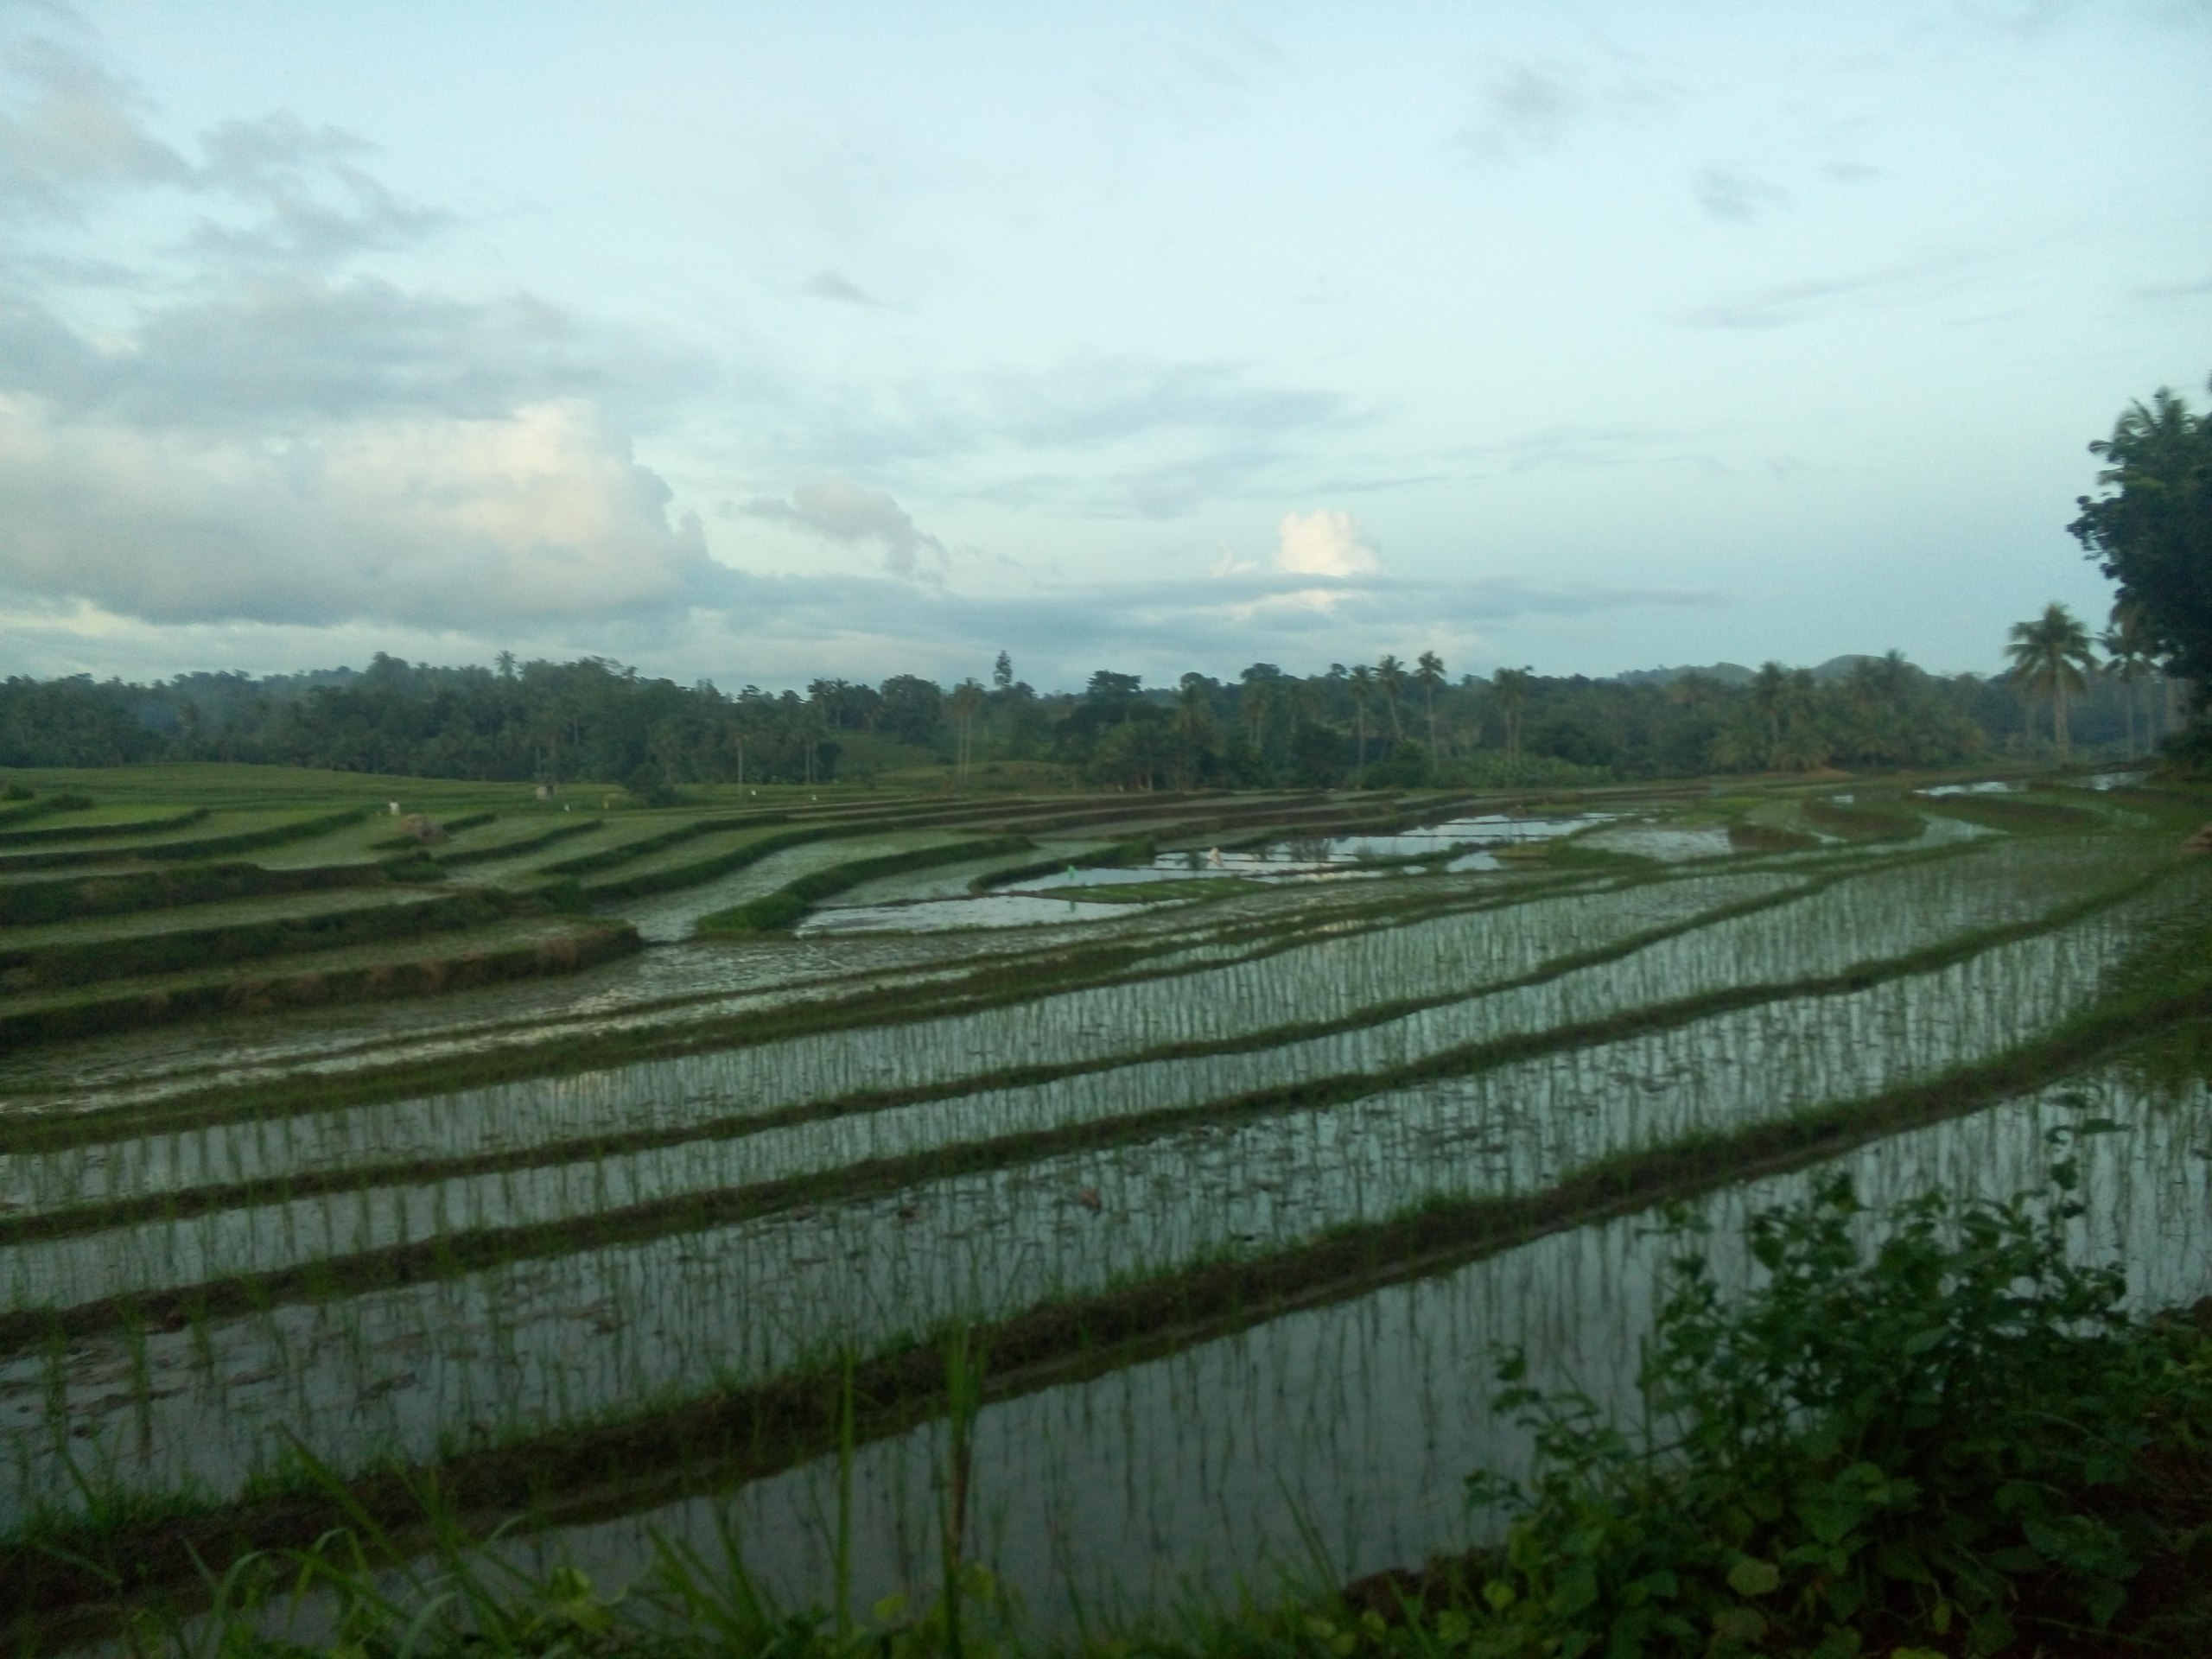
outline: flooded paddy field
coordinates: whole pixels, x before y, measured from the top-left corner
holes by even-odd
[[[2090,1122],[2081,1251],[2123,1261],[2143,1306],[2212,1294],[2212,1109],[2196,1058],[2212,1028],[2212,863],[2179,850],[2203,804],[2134,786],[2069,792],[1961,778],[1586,798],[957,797],[772,790],[677,809],[602,808],[463,786],[396,815],[386,798],[125,800],[33,848],[86,859],[0,875],[0,1029],[16,1033],[0,1072],[0,1573],[25,1620],[101,1597],[67,1558],[133,1560],[158,1589],[228,1536],[307,1542],[339,1482],[396,1525],[409,1484],[433,1475],[527,1559],[571,1557],[617,1581],[645,1565],[653,1533],[704,1540],[734,1516],[756,1567],[785,1594],[820,1599],[839,1476],[823,1440],[842,1375],[861,1401],[849,1476],[856,1594],[927,1587],[947,1333],[967,1332],[991,1380],[976,1428],[976,1548],[1055,1630],[1086,1609],[1135,1618],[1294,1570],[1361,1573],[1480,1540],[1497,1522],[1459,1501],[1461,1473],[1524,1461],[1527,1446],[1487,1408],[1489,1355],[1518,1345],[1541,1373],[1623,1406],[1664,1260],[1655,1206],[1685,1198],[1718,1225],[1840,1170],[1874,1198],[2034,1187],[2057,1135]]]

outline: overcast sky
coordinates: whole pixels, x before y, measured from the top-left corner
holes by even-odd
[[[2084,445],[2160,384],[2202,397],[2212,340],[2212,3],[1669,4],[903,6],[135,1],[71,8],[0,0],[0,672],[165,675],[183,670],[595,653],[719,684],[985,672],[1001,647],[1042,688],[1108,666],[1147,678],[1440,652],[1454,674],[1516,663],[1560,673],[1898,648],[1938,669],[1993,666],[2007,624],[2060,597],[2102,623],[2107,591],[2063,530],[2095,467]]]

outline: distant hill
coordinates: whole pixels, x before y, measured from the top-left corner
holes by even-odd
[[[1665,684],[1694,674],[1728,685],[1742,685],[1755,677],[1755,671],[1738,664],[1724,662],[1703,666],[1686,665],[1626,671],[1613,677],[1618,682],[1630,684]],[[1881,660],[1878,656],[1866,653],[1847,653],[1827,660],[1810,670],[1815,680],[1827,683],[1846,678],[1858,664]]]
[[[1754,671],[1738,664],[1726,662],[1703,666],[1660,667],[1649,670],[1625,671],[1613,677],[1618,682],[1630,684],[1664,684],[1694,674],[1731,685],[1743,684],[1754,677]]]

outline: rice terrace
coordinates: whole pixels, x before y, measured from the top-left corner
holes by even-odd
[[[935,1595],[955,1453],[960,1547],[1037,1627],[1065,1635],[1209,1593],[1408,1567],[1496,1535],[1456,1477],[1527,1465],[1529,1435],[1482,1384],[1497,1352],[1623,1408],[1669,1249],[1659,1208],[1688,1204],[1718,1227],[1844,1172],[1870,1205],[1940,1185],[1996,1199],[2037,1184],[2054,1147],[2076,1133],[2093,1255],[2125,1257],[2133,1305],[2190,1300],[2212,1283],[2212,1108],[2202,1060],[2212,1006],[2212,861],[2182,850],[2209,798],[2136,768],[1517,791],[973,793],[809,785],[705,786],[661,809],[621,793],[207,765],[18,773],[2,824],[0,1314],[0,1574],[18,1630],[80,1640],[110,1629],[114,1600],[205,1602],[229,1563],[364,1526],[401,1560],[463,1528],[522,1573],[574,1569],[603,1589],[638,1580],[671,1548],[715,1560],[727,1545],[783,1604]]]
[[[1866,5],[569,4],[0,3],[0,1659],[2212,1659],[2212,0],[1878,0]]]

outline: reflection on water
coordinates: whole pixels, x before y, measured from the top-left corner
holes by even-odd
[[[1090,1613],[1163,1611],[1188,1592],[1225,1599],[1242,1584],[1264,1589],[1274,1570],[1344,1579],[1495,1536],[1496,1516],[1466,1511],[1459,1478],[1478,1465],[1519,1472],[1529,1457],[1525,1435],[1487,1408],[1491,1358],[1501,1347],[1525,1346],[1540,1386],[1579,1386],[1631,1423],[1637,1343],[1649,1325],[1665,1244],[1648,1214],[1563,1232],[1439,1276],[1281,1318],[1173,1356],[987,1407],[975,1433],[982,1553],[1049,1632],[1067,1632]],[[2168,1306],[2212,1292],[2212,1104],[2201,1084],[2156,1102],[2107,1076],[2096,1081],[2097,1109],[2126,1130],[2081,1142],[2090,1214],[2075,1230],[2083,1256],[2125,1260],[2136,1306]],[[2050,1090],[1861,1150],[1819,1170],[1732,1188],[1695,1206],[1715,1227],[1714,1262],[1724,1283],[1744,1283],[1750,1271],[1732,1241],[1751,1209],[1802,1196],[1817,1174],[1847,1169],[1865,1198],[1885,1204],[1936,1185],[1996,1198],[2040,1185],[2050,1130],[2077,1119],[2079,1110]],[[836,1466],[828,1459],[709,1498],[556,1534],[538,1548],[570,1555],[603,1581],[621,1582],[642,1567],[649,1529],[712,1548],[716,1510],[731,1506],[752,1567],[790,1599],[818,1600],[829,1585]],[[926,1592],[936,1566],[932,1471],[942,1464],[942,1428],[934,1425],[861,1449],[855,1461],[855,1589],[862,1604],[894,1588]]]
[[[801,936],[880,931],[936,931],[961,929],[1016,927],[1128,918],[1128,907],[1116,904],[1051,899],[1021,890],[978,895],[876,905],[823,907],[806,917],[796,930]]]
[[[1725,855],[1734,850],[1726,824],[1682,826],[1661,823],[1639,823],[1603,828],[1586,838],[1588,846],[1672,863]]]
[[[2027,786],[2020,781],[1992,779],[1974,782],[1950,784],[1929,787],[1917,792],[1931,797],[1948,797],[2020,792]]]

